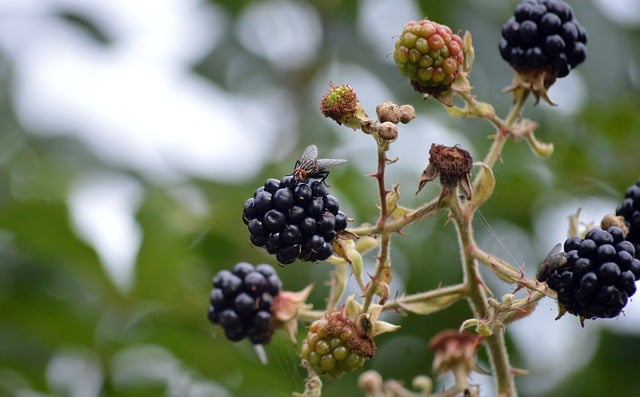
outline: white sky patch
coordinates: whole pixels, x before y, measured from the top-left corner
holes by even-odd
[[[104,379],[103,370],[99,358],[94,352],[78,348],[59,348],[48,362],[46,368],[46,374],[47,382],[51,390],[57,394],[72,397],[98,397],[101,393],[102,386]]]
[[[548,92],[549,96],[558,106],[548,106],[544,108],[560,113],[568,115],[576,114],[584,105],[588,97],[588,93],[587,86],[580,74],[579,70],[574,70],[566,77],[558,79],[550,88]]]
[[[277,68],[288,70],[302,68],[313,62],[322,44],[322,27],[320,19],[316,11],[305,3],[280,0],[251,3],[245,8],[236,26],[235,33],[240,43],[251,53],[267,60]]]
[[[224,20],[222,15],[196,1],[136,2],[135,6],[127,6],[128,2],[90,3],[67,0],[62,11],[77,6],[80,13],[99,17],[115,41],[108,47],[98,45],[71,25],[53,16],[53,10],[17,11],[20,7],[10,10],[10,23],[0,25],[0,49],[12,56],[15,64],[15,105],[18,117],[27,128],[39,134],[65,134],[75,136],[106,163],[138,170],[152,180],[175,180],[187,175],[226,181],[241,181],[254,175],[267,160],[279,134],[293,125],[294,116],[282,117],[290,100],[285,92],[264,87],[245,96],[228,93],[190,72],[189,65],[213,47]],[[53,9],[60,3],[52,0],[47,3]]]
[[[137,256],[142,240],[142,232],[135,219],[135,214],[140,204],[142,197],[142,188],[132,179],[122,176],[99,174],[89,174],[72,188],[69,197],[69,201],[72,223],[76,233],[96,250],[107,273],[115,284],[122,292],[127,292],[133,284],[134,271]]]
[[[587,321],[585,328],[581,328],[579,320],[574,316],[568,314],[556,321],[557,312],[557,305],[554,301],[545,298],[538,305],[532,314],[522,320],[516,322],[508,327],[507,331],[517,345],[525,362],[525,367],[530,373],[526,376],[518,379],[524,390],[533,395],[538,395],[551,390],[568,375],[579,370],[592,358],[597,345],[599,322]]]
[[[567,196],[563,197],[559,194],[556,194],[556,199],[546,206],[536,209],[535,223],[534,225],[536,241],[538,241],[542,248],[542,252],[547,252],[558,243],[566,241],[569,224],[568,217],[576,213],[577,209],[581,209],[580,216],[580,221],[587,224],[592,222],[598,225],[603,216],[611,213],[615,210],[617,203],[614,201],[596,197],[589,197],[582,199],[575,197]]]
[[[400,34],[405,23],[412,20],[421,19],[423,16],[415,1],[411,0],[398,0],[394,1],[378,0],[359,1],[359,12],[357,22],[358,31],[364,40],[378,52],[371,56],[383,59],[387,58],[391,64],[393,60],[392,55],[395,41]]]
[[[613,1],[609,0],[593,0],[594,5],[596,6],[601,13],[614,22],[618,24],[630,27],[637,27],[640,23],[640,3],[636,0],[617,0]]]

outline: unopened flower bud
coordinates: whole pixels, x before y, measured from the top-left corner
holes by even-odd
[[[378,135],[383,139],[389,141],[393,141],[397,139],[398,134],[398,130],[397,125],[389,121],[386,121],[378,126]]]
[[[383,383],[383,379],[379,373],[373,370],[369,370],[364,372],[359,376],[358,380],[358,384],[361,389],[367,392],[377,392],[381,391]]]
[[[376,107],[376,111],[378,118],[382,122],[390,122],[396,124],[400,121],[401,117],[401,112],[399,106],[389,101],[386,101],[381,103]]]
[[[416,114],[415,109],[412,105],[406,104],[399,106],[400,114],[400,122],[404,124],[408,123],[416,117]]]

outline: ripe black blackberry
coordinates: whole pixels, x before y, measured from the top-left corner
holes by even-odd
[[[274,331],[274,318],[271,311],[274,300],[281,292],[282,284],[273,267],[267,264],[259,264],[254,268],[250,263],[240,262],[231,271],[225,270],[221,271],[214,276],[212,281],[213,287],[210,294],[210,304],[208,312],[208,318],[211,323],[221,325],[227,338],[232,341],[238,341],[248,337],[253,344],[264,345],[270,341]]]
[[[570,71],[586,59],[586,52],[587,34],[585,30],[574,17],[571,7],[562,0],[524,0],[516,8],[513,16],[502,26],[502,38],[499,45],[501,57],[518,71],[541,70],[549,70],[557,77],[566,77]]]
[[[516,8],[513,16],[502,26],[502,38],[499,44],[500,53],[503,59],[509,63],[516,72],[512,86],[507,89],[514,92],[514,96],[518,97],[521,92],[532,92],[536,98],[536,104],[541,96],[550,104],[554,104],[547,94],[547,89],[559,78],[567,76],[572,69],[576,67],[586,59],[587,32],[574,17],[571,7],[561,0],[523,0]]]
[[[263,247],[283,265],[289,264],[298,259],[305,261],[315,261],[327,259],[333,252],[332,242],[339,232],[347,227],[347,216],[341,211],[338,199],[330,194],[326,184],[319,180],[298,180],[292,175],[287,175],[280,180],[271,178],[255,191],[254,196],[245,201],[242,218],[250,233],[250,240],[255,246]]]
[[[572,237],[564,241],[564,250],[552,261],[547,260],[537,275],[538,280],[547,283],[548,287],[557,292],[562,314],[567,311],[584,319],[617,317],[636,290],[636,282],[640,277],[640,260],[635,258],[635,246],[624,239],[624,231],[614,226],[605,230],[595,228],[589,231],[584,238]]]
[[[635,184],[626,189],[624,201],[616,208],[616,215],[623,216],[625,224],[629,230],[626,239],[632,243],[633,243],[636,249],[636,258],[640,258],[640,180]]]

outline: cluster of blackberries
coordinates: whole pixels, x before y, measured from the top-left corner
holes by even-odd
[[[636,249],[636,258],[640,258],[640,179],[636,184],[629,187],[626,191],[624,201],[620,204],[616,210],[616,215],[623,216],[625,224],[629,229],[626,238],[629,241],[633,243]]]
[[[327,185],[321,180],[302,181],[297,179],[291,174],[279,180],[274,178],[267,179],[264,185],[258,188],[252,197],[245,202],[242,217],[250,233],[250,240],[255,246],[264,247],[270,254],[274,254],[281,264],[289,264],[298,259],[305,261],[315,261],[327,259],[333,252],[332,242],[347,225],[347,217],[339,208],[339,200],[329,193]]]
[[[502,39],[499,45],[500,54],[514,69],[520,72],[550,70],[555,77],[566,77],[570,71],[586,59],[586,53],[587,33],[574,17],[571,7],[566,3],[560,0],[524,0],[516,7],[514,15],[502,27]]]
[[[227,338],[232,341],[238,341],[248,337],[253,344],[265,344],[270,341],[274,331],[273,317],[271,312],[274,301],[282,289],[282,284],[273,267],[267,264],[260,264],[254,268],[250,263],[240,262],[234,267],[232,271],[224,270],[216,274],[213,279],[213,288],[210,294],[210,304],[208,312],[208,318],[211,323],[221,325]]]
[[[595,228],[589,231],[584,238],[576,236],[568,239],[564,242],[564,251],[557,256],[555,261],[546,262],[536,276],[540,282],[546,281],[548,287],[557,292],[559,302],[565,310],[584,319],[599,318],[610,318],[618,316],[629,299],[636,291],[636,282],[640,277],[640,260],[635,258],[636,251],[634,245],[625,239],[625,233],[619,228],[613,226],[605,230]]]

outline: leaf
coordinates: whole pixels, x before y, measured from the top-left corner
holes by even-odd
[[[416,314],[425,315],[431,314],[446,308],[464,296],[461,292],[457,292],[446,295],[422,300],[403,302],[402,299],[398,299],[397,304],[403,309]]]

